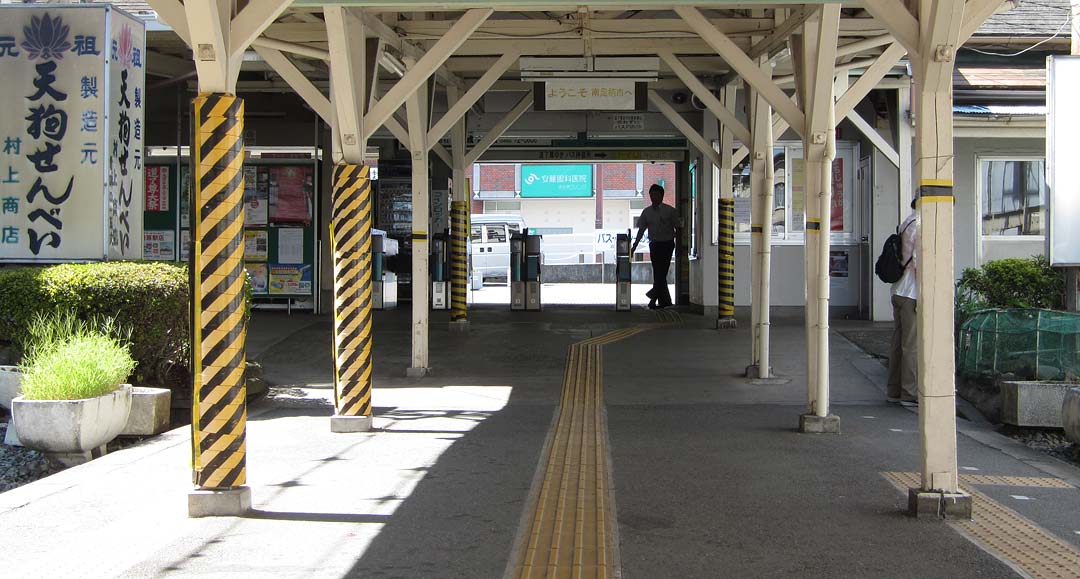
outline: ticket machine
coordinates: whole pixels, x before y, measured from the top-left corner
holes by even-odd
[[[630,233],[618,234],[616,240],[616,311],[629,311],[631,307],[631,293],[632,279],[631,270]]]
[[[433,310],[450,310],[450,284],[449,277],[450,265],[449,236],[445,233],[432,234],[430,264],[432,285],[431,298],[431,305]]]
[[[376,310],[389,310],[397,307],[397,278],[393,272],[384,272],[386,235],[372,235],[371,239],[372,257],[372,308]]]

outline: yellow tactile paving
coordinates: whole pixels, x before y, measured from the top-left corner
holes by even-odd
[[[979,545],[1011,563],[1032,577],[1064,579],[1080,579],[1080,551],[1017,513],[970,487],[971,484],[1004,484],[1005,479],[1025,483],[1017,486],[1041,486],[1045,488],[1073,488],[1067,484],[1063,487],[1055,485],[1050,487],[1049,481],[1058,480],[1047,477],[1005,477],[982,475],[961,475],[962,488],[973,497],[973,516],[971,521],[960,521],[951,523]],[[914,488],[920,485],[919,474],[910,472],[886,472],[882,475],[901,489]],[[981,481],[996,481],[992,482],[978,482],[968,481],[974,477]]]
[[[630,337],[649,328],[635,327],[606,333],[572,345],[568,354],[559,413],[545,453],[546,459],[542,467],[540,488],[530,514],[527,529],[516,552],[518,557],[513,566],[513,578],[580,579],[616,577],[616,537],[611,495],[602,378],[602,346]]]
[[[961,474],[959,477],[962,483],[976,485],[999,486],[1010,486],[1044,488],[1051,488],[1068,489],[1075,488],[1065,480],[1052,477],[1028,477],[985,475]]]

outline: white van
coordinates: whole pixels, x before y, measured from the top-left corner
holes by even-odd
[[[506,278],[509,283],[510,252],[509,241],[511,235],[525,230],[524,220],[518,215],[474,214],[471,218],[471,226],[470,237],[472,266],[474,278],[478,277],[482,281],[487,278]]]

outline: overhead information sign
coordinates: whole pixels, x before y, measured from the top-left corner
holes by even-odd
[[[1075,227],[1080,220],[1080,163],[1076,163],[1080,155],[1080,142],[1076,138],[1077,127],[1080,127],[1080,108],[1076,107],[1074,100],[1080,92],[1080,56],[1053,56],[1048,58],[1047,83],[1047,149],[1046,154],[1049,192],[1047,249],[1051,266],[1080,266],[1080,228]]]
[[[58,7],[0,7],[0,64],[5,74],[0,89],[0,145],[0,261],[55,261],[111,258],[140,259],[144,248],[142,226],[144,183],[142,167],[144,24],[106,5]]]
[[[598,78],[551,79],[538,84],[543,90],[537,92],[537,110],[595,110],[628,111],[643,110],[645,91],[644,84],[626,79]]]
[[[592,182],[593,170],[592,165],[523,165],[521,169],[521,198],[548,198],[591,197],[593,193]]]

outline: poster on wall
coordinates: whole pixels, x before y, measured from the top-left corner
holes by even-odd
[[[792,210],[791,227],[793,231],[803,231],[805,227],[805,164],[803,159],[794,157],[791,161],[791,192],[792,196],[791,203]]]
[[[136,257],[139,248],[138,239],[142,239],[142,221],[145,183],[143,171],[143,122],[145,35],[142,22],[116,10],[110,10],[109,41],[107,48],[108,100],[107,106],[108,140],[106,146],[111,153],[109,157],[107,182],[108,190],[108,258],[113,259],[128,259]]]
[[[269,206],[268,191],[266,187],[260,189],[258,181],[258,171],[256,167],[244,167],[244,184],[245,226],[250,227],[268,225],[268,210]]]
[[[253,293],[257,295],[266,295],[268,292],[268,268],[267,264],[245,264],[245,268],[249,274]]]
[[[264,230],[250,230],[245,232],[245,242],[244,257],[245,261],[266,261],[268,258],[268,232]]]
[[[165,212],[169,211],[169,181],[170,167],[161,165],[156,166],[147,166],[145,169],[145,210],[149,212]]]
[[[190,237],[190,230],[184,230],[180,231],[179,256],[179,260],[183,262],[187,262],[189,257]]]
[[[146,230],[143,234],[143,244],[144,242],[143,255],[144,259],[151,260],[171,261],[175,259],[175,232],[170,230],[160,231]]]
[[[0,103],[8,114],[0,115],[0,261],[57,261],[117,257],[134,260],[142,257],[143,178],[141,160],[135,161],[132,147],[142,148],[141,108],[120,109],[113,99],[120,96],[120,86],[111,86],[113,76],[127,70],[128,97],[142,84],[143,26],[108,7],[97,5],[90,7],[0,6],[0,65],[4,72],[4,82],[0,84]],[[111,46],[125,29],[125,45]],[[128,115],[125,123],[108,115],[122,112]],[[111,181],[114,169],[122,168],[128,172]],[[122,141],[129,147],[112,150],[111,143]]]
[[[278,263],[293,264],[304,263],[304,229],[300,228],[283,228],[278,230],[278,236],[277,259]]]
[[[269,220],[275,223],[311,223],[311,202],[314,185],[313,175],[311,166],[271,166],[268,171],[269,177],[268,193],[269,197]]]
[[[269,295],[310,295],[312,291],[312,273],[310,265],[269,265]]]
[[[845,231],[844,214],[844,158],[838,157],[833,160],[832,169],[831,219],[831,231],[838,232]]]
[[[180,228],[186,228],[190,227],[190,191],[191,185],[189,177],[189,168],[186,164],[181,166],[179,175],[178,188],[178,201]]]

